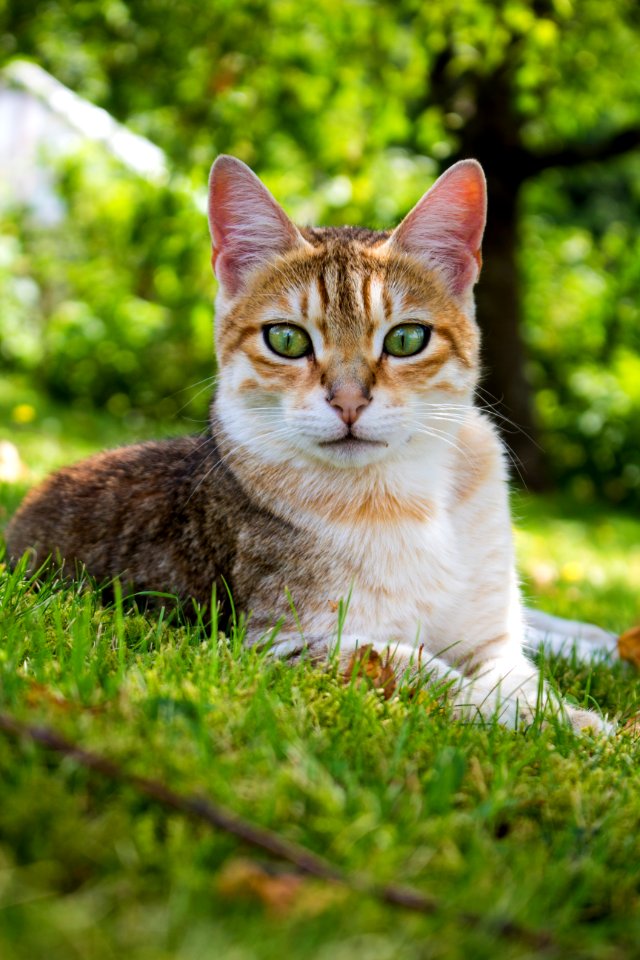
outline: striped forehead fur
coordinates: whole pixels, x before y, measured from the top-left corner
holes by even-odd
[[[297,247],[255,272],[243,296],[237,299],[229,311],[218,317],[218,351],[222,362],[245,338],[255,332],[257,319],[267,310],[288,310],[292,315],[283,317],[290,321],[313,323],[330,342],[355,347],[363,336],[390,322],[394,315],[404,319],[412,309],[420,310],[423,321],[429,316],[436,329],[443,329],[465,364],[474,361],[478,338],[474,323],[451,297],[440,277],[410,255],[387,245],[389,233],[361,228],[327,228],[301,228],[300,233],[307,242],[303,248]]]

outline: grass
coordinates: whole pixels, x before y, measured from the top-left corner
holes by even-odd
[[[432,916],[417,915],[343,888],[279,875],[235,839],[157,806],[127,785],[100,776],[31,744],[0,735],[0,956],[5,960],[99,960],[124,956],[129,960],[264,960],[283,957],[320,960],[403,960],[549,957],[616,960],[635,955],[640,937],[640,744],[628,733],[605,740],[579,739],[558,725],[513,734],[496,725],[472,726],[450,721],[445,705],[428,691],[413,700],[401,695],[385,700],[362,682],[346,685],[337,675],[304,665],[291,668],[241,648],[241,624],[226,635],[113,606],[102,608],[93,592],[47,585],[39,591],[4,568],[0,573],[0,706],[20,719],[50,725],[84,746],[106,754],[131,771],[160,778],[179,792],[202,792],[248,819],[305,845],[349,872],[362,872],[379,882],[399,881],[436,896],[442,907]],[[524,586],[528,597],[551,611],[592,619],[617,631],[640,619],[636,586],[640,571],[640,521],[608,511],[577,509],[574,503],[519,495],[515,504]],[[114,423],[58,411],[58,440],[48,448],[42,441],[48,428],[38,416],[10,431],[32,473],[27,481],[0,489],[4,524],[27,484],[53,465],[114,441],[124,432]],[[582,664],[555,658],[544,667],[573,698],[627,718],[637,714],[640,686],[634,670],[622,663]],[[546,949],[496,932],[503,920],[551,935]],[[460,920],[470,910],[485,918],[478,929]]]

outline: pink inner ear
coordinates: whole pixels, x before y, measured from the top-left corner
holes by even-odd
[[[209,221],[213,244],[212,264],[218,280],[231,297],[238,293],[250,272],[303,241],[297,229],[261,182],[245,164],[233,157],[220,156],[213,165],[209,183]]]
[[[392,234],[391,243],[424,262],[429,267],[439,270],[454,294],[462,295],[476,282],[481,264],[480,248],[486,217],[486,185],[482,169],[476,161],[468,160],[457,163],[439,178]]]

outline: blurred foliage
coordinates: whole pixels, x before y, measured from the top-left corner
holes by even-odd
[[[63,225],[46,227],[16,211],[4,213],[0,241],[0,287],[3,299],[0,360],[7,370],[26,372],[56,399],[103,406],[120,416],[130,408],[164,418],[178,412],[213,371],[210,330],[212,293],[205,219],[197,204],[214,154],[228,151],[248,161],[300,222],[392,224],[402,216],[442,168],[476,142],[491,152],[491,131],[501,109],[486,110],[486,94],[507,83],[509,121],[524,155],[539,159],[565,148],[584,148],[640,123],[639,8],[633,0],[502,0],[439,0],[431,5],[415,0],[223,0],[199,5],[172,0],[6,0],[0,7],[0,59],[29,55],[64,82],[164,148],[176,176],[161,188],[137,179],[92,147],[64,166],[59,186],[68,212]],[[640,503],[640,370],[637,317],[639,275],[636,227],[640,212],[640,161],[632,155],[605,165],[550,171],[529,180],[521,198],[521,269],[524,282],[524,325],[543,443],[555,477],[583,499],[602,494],[615,502]],[[191,414],[204,416],[208,384]]]
[[[640,166],[636,157],[610,165],[608,170],[590,168],[570,173],[551,171],[529,185],[525,195],[521,260],[525,294],[524,325],[543,445],[556,477],[566,483],[578,500],[587,501],[597,495],[615,502],[640,503],[640,237]]]
[[[483,79],[498,79],[507,67],[513,88],[513,115],[529,147],[541,149],[597,137],[639,119],[640,75],[637,67],[639,11],[635,0],[445,0],[229,0],[200,5],[178,0],[5,0],[0,10],[0,44],[5,56],[30,55],[62,81],[163,147],[181,169],[197,169],[203,183],[213,153],[230,152],[261,170],[286,174],[285,200],[306,193],[329,175],[357,175],[391,145],[443,159],[454,155],[473,119]],[[347,221],[369,212],[362,196],[345,212]],[[454,110],[443,114],[444,93],[455,90]],[[367,203],[376,204],[375,184],[371,183]]]
[[[91,146],[62,164],[58,187],[67,207],[62,223],[46,226],[23,210],[4,215],[0,240],[0,281],[5,306],[0,339],[0,359],[10,369],[30,372],[55,399],[104,407],[119,417],[134,408],[160,418],[175,414],[199,389],[198,382],[212,376],[212,282],[204,219],[183,187],[150,185],[127,171],[98,148]]]

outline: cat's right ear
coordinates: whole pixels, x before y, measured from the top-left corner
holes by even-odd
[[[242,161],[227,155],[220,155],[213,164],[209,180],[208,216],[213,246],[212,264],[217,278],[226,296],[232,298],[238,294],[252,272],[275,258],[299,246],[308,246],[298,230],[256,175]]]
[[[486,181],[480,164],[474,160],[462,160],[450,167],[436,182],[393,232],[387,242],[388,246],[402,251],[423,262],[425,266],[438,271],[453,294],[460,297],[468,296],[478,278],[482,262],[480,249],[486,218]]]

